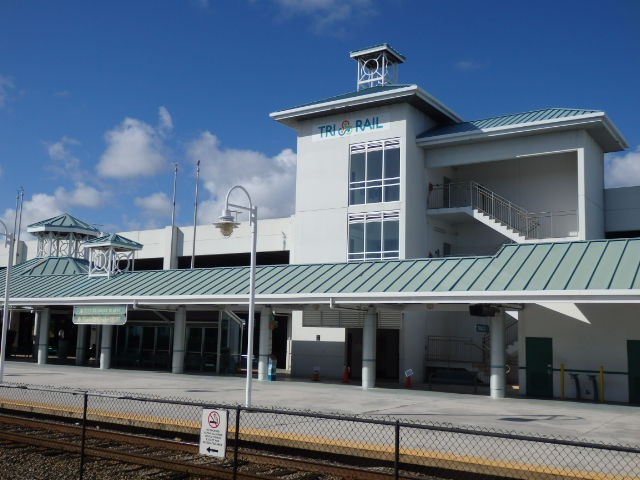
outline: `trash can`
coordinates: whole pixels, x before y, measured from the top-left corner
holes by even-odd
[[[270,381],[275,381],[276,377],[277,359],[275,355],[270,355],[268,358],[268,367],[267,380]]]

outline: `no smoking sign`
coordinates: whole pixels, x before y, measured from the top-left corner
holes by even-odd
[[[199,454],[212,456],[220,458],[224,458],[226,453],[226,443],[228,419],[228,411],[215,409],[203,409],[202,415],[199,450]]]
[[[211,428],[216,429],[220,426],[221,421],[220,419],[220,415],[217,410],[212,410],[208,415],[208,423]]]

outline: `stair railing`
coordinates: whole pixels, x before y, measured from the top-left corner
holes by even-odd
[[[507,227],[528,238],[543,238],[538,231],[539,223],[537,216],[474,181],[457,183],[449,183],[430,186],[429,191],[428,208],[450,208],[471,207],[478,210]]]

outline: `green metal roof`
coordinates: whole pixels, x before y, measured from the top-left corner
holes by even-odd
[[[32,233],[49,231],[54,232],[71,232],[85,234],[91,236],[97,236],[101,233],[96,227],[73,216],[67,213],[63,213],[63,214],[38,222],[32,224],[27,227],[28,232]]]
[[[36,276],[34,277],[45,276],[78,275],[86,275],[88,272],[89,264],[86,260],[72,257],[39,257],[17,265],[12,268],[13,275]]]
[[[281,111],[271,113],[270,116],[280,122],[291,125],[300,120],[325,117],[329,115],[354,112],[367,108],[377,107],[404,102],[412,105],[429,116],[441,125],[446,125],[463,120],[459,116],[446,106],[423,90],[415,84],[396,84],[394,85],[382,85],[350,92],[301,105]]]
[[[430,302],[497,301],[492,299],[514,298],[523,303],[539,297],[557,295],[576,302],[589,296],[608,295],[622,300],[633,298],[640,302],[640,238],[588,241],[506,245],[494,256],[378,261],[374,262],[334,264],[271,265],[258,267],[256,279],[256,302],[266,304],[288,303],[305,304],[334,299],[364,303],[426,303]],[[207,303],[214,304],[247,303],[249,267],[124,272],[114,277],[89,277],[85,274],[52,267],[41,268],[32,261],[16,266],[12,276],[11,295],[14,303],[28,305],[36,304],[115,303],[150,302],[170,304]],[[3,274],[0,289],[4,288]]]
[[[114,233],[112,233],[84,242],[83,247],[112,247],[133,250],[139,250],[143,248],[143,245],[127,238]]]
[[[421,139],[470,132],[478,132],[492,128],[509,127],[537,122],[566,119],[591,114],[604,114],[604,112],[596,110],[561,108],[549,108],[544,109],[494,117],[478,120],[463,122],[439,128],[434,128],[419,135],[417,138]]]
[[[290,109],[296,109],[327,103],[348,99],[352,98],[356,98],[377,93],[393,91],[408,87],[415,86],[410,84],[398,84],[394,85],[387,85],[377,86],[356,91],[349,92],[319,100],[293,107]]]

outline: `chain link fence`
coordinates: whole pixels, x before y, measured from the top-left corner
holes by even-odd
[[[202,410],[214,408],[228,411],[227,450],[225,459],[210,461],[230,465],[236,472],[241,455],[266,451],[272,454],[295,456],[320,463],[329,462],[354,467],[378,468],[398,478],[410,474],[428,474],[438,476],[438,472],[457,473],[459,478],[472,478],[472,474],[523,479],[541,479],[562,478],[623,480],[640,479],[640,437],[638,445],[608,444],[572,438],[521,434],[471,426],[465,427],[419,421],[401,421],[359,416],[355,417],[279,409],[257,408],[197,402],[182,398],[165,398],[124,394],[120,392],[92,392],[5,384],[0,386],[0,408],[3,412],[16,411],[69,418],[82,427],[82,444],[84,449],[85,429],[103,428],[115,424],[131,431],[144,431],[147,438],[162,437],[164,432],[174,438],[190,439],[196,443],[201,428]],[[148,447],[143,449],[150,457],[167,455]]]

